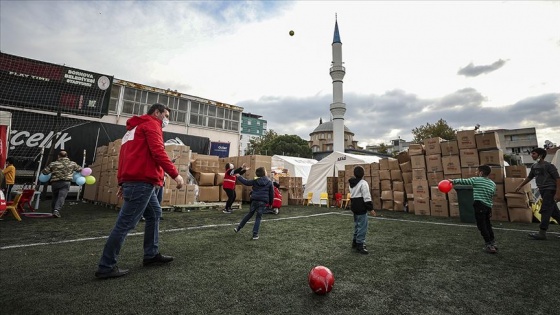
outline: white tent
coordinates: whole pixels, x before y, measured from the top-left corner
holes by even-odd
[[[345,153],[336,151],[314,164],[311,168],[305,189],[303,198],[306,199],[309,192],[313,192],[313,203],[319,203],[320,193],[323,192],[327,192],[327,177],[336,177],[339,170],[345,170],[345,165],[356,164],[369,164],[374,162],[378,162],[381,158],[377,156],[358,155]]]
[[[552,159],[551,163],[554,164],[560,171],[560,150],[557,150],[553,158]]]
[[[302,181],[303,185],[306,185],[308,178],[312,165],[316,164],[318,160],[305,158],[278,155],[274,155],[272,158],[272,169],[287,169],[291,177],[302,177]]]

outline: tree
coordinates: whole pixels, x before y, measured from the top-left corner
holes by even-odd
[[[382,143],[379,145],[378,152],[381,153],[387,154],[388,150],[387,146],[383,143]]]
[[[303,139],[296,135],[281,135],[272,140],[269,146],[271,152],[270,156],[275,154],[280,155],[295,156],[308,158],[312,158],[312,151],[307,141]]]
[[[278,137],[277,133],[272,130],[267,130],[262,137],[254,138],[249,141],[246,154],[250,155],[257,154],[264,155],[268,155],[268,150],[269,150],[268,146],[271,141],[277,137]]]
[[[456,130],[450,127],[445,120],[441,119],[434,124],[426,123],[428,124],[413,129],[412,132],[414,136],[413,142],[420,143],[429,138],[440,137],[446,140],[456,140]]]
[[[312,152],[307,141],[296,135],[279,135],[272,130],[265,132],[264,136],[250,140],[248,145],[247,154],[256,154],[272,156],[276,154],[281,155],[296,156],[308,158],[312,158]]]

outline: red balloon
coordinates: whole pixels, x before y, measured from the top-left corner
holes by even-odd
[[[438,187],[439,190],[444,193],[448,193],[453,187],[452,182],[448,180],[443,180],[439,182]]]
[[[324,295],[330,292],[334,285],[334,276],[332,272],[327,267],[321,266],[315,266],[309,273],[308,277],[308,281],[309,285],[313,292],[319,295]]]

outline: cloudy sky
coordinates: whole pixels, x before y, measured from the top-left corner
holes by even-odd
[[[360,145],[385,143],[399,136],[411,141],[413,128],[443,119],[454,129],[471,129],[478,123],[483,129],[536,127],[540,146],[548,139],[560,145],[560,1],[511,1],[490,2],[484,1],[447,2],[394,1],[116,1],[1,1],[0,5],[0,48],[2,52],[112,75],[118,78],[244,107],[246,112],[262,115],[268,122],[268,127],[280,134],[296,134],[305,139],[317,127],[320,118],[327,122],[330,118],[329,106],[332,101],[332,81],[329,74],[335,18],[337,13],[346,73],[344,80],[345,124],[353,132]]]

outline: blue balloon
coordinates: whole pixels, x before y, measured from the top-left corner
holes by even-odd
[[[73,173],[73,177],[72,181],[78,183],[76,182],[77,178],[82,177],[81,173],[76,171]]]
[[[39,181],[44,183],[49,182],[51,178],[51,174],[46,174],[46,175],[41,173],[39,176]]]
[[[75,181],[77,185],[81,186],[85,184],[86,182],[86,178],[82,176],[81,176],[77,178],[76,179]]]

